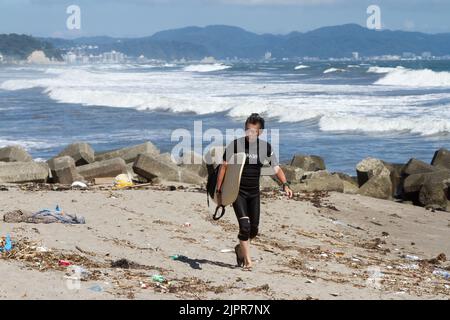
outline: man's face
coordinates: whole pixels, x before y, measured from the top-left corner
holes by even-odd
[[[246,127],[246,136],[248,137],[249,141],[256,141],[256,140],[261,133],[262,131],[259,124],[254,124],[248,123]]]

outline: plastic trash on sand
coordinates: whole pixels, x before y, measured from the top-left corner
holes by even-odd
[[[444,277],[446,279],[450,279],[450,272],[445,270],[439,269],[437,269],[433,271],[433,274],[439,276]]]
[[[64,260],[59,260],[58,264],[60,265],[58,266],[62,266],[67,267],[71,265],[71,262]]]
[[[119,189],[133,186],[133,184],[132,180],[129,175],[125,174],[121,174],[117,176],[116,176],[114,180],[114,186]]]
[[[99,285],[95,285],[91,287],[90,286],[89,290],[95,292],[101,292],[103,291],[103,287],[102,287]]]
[[[415,261],[417,261],[421,259],[418,256],[406,254],[405,256],[404,254],[404,258],[408,260]]]
[[[0,252],[7,252],[11,250],[13,246],[12,247],[12,243],[10,235],[5,236],[7,237],[2,237],[0,240]]]
[[[152,278],[153,281],[161,283],[165,282],[165,278],[161,275],[156,274],[158,275],[153,275]]]
[[[87,280],[91,274],[89,271],[84,268],[80,266],[74,265],[73,265],[69,267],[69,271],[71,274],[71,275],[76,277],[80,280]]]
[[[77,181],[73,182],[71,186],[73,188],[86,189],[89,187],[86,184],[80,181]]]

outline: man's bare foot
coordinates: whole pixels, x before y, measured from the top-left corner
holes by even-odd
[[[252,271],[253,268],[251,264],[249,265],[247,265],[243,266],[242,270],[245,271]]]

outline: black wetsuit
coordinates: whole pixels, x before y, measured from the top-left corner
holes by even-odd
[[[233,205],[239,224],[239,232],[238,239],[245,241],[257,237],[260,217],[260,196],[259,183],[261,172],[261,167],[267,163],[273,166],[278,165],[276,158],[269,143],[265,141],[257,139],[254,143],[251,143],[244,137],[235,140],[229,144],[224,153],[223,160],[229,162],[234,153],[246,152],[246,161],[243,170],[240,185],[239,193],[237,198]]]

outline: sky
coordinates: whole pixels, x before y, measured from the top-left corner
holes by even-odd
[[[66,0],[0,0],[0,33],[22,33],[36,36],[72,38],[82,36],[94,36],[105,35],[117,37],[138,37],[151,35],[158,31],[189,26],[201,26],[222,24],[237,26],[256,33],[264,33],[285,34],[295,30],[303,32],[326,26],[339,25],[347,23],[355,23],[365,26],[368,18],[367,9],[369,5],[379,5],[382,29],[416,31],[431,33],[450,32],[450,0],[276,0]],[[77,5],[80,9],[80,29],[68,30],[66,22],[70,15],[66,11],[70,5]]]

